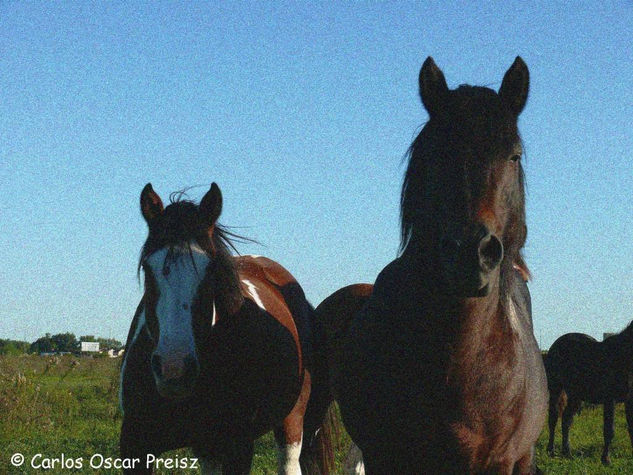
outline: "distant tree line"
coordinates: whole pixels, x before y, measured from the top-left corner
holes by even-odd
[[[15,355],[19,354],[28,353],[30,348],[30,343],[26,342],[7,339],[0,339],[0,355]]]
[[[80,341],[95,342],[100,342],[100,349],[120,349],[124,346],[119,341],[111,338],[103,338],[92,335],[85,335],[77,339],[75,335],[71,333],[61,333],[52,335],[48,333],[31,343],[20,341],[5,339],[0,339],[0,355],[14,355],[28,353],[79,353],[81,348]]]

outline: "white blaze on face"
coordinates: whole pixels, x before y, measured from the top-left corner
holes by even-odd
[[[185,357],[195,355],[195,347],[192,324],[192,307],[200,284],[203,279],[210,260],[206,253],[195,243],[190,243],[191,255],[187,247],[173,249],[171,258],[166,262],[168,250],[162,249],[152,254],[147,260],[160,295],[156,304],[156,312],[159,328],[159,339],[154,353],[160,356],[164,369],[174,368],[182,368]],[[168,379],[170,374],[163,374]]]

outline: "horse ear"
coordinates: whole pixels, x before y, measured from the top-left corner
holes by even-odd
[[[529,73],[527,65],[518,55],[514,62],[505,75],[498,93],[502,100],[507,106],[512,113],[516,116],[520,114],[526,104],[529,90]]]
[[[216,222],[222,211],[222,195],[220,189],[214,181],[209,190],[202,199],[200,205],[200,215],[204,222],[211,226]]]
[[[164,209],[163,202],[153,189],[151,183],[147,183],[143,189],[140,198],[141,212],[148,225],[157,217],[161,215]]]
[[[436,116],[442,110],[447,95],[449,91],[444,75],[435,63],[433,59],[429,56],[422,65],[419,75],[419,91],[422,102],[430,117]]]

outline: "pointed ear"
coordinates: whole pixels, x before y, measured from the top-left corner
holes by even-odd
[[[529,90],[529,73],[528,68],[524,61],[518,55],[514,62],[505,75],[498,93],[502,100],[511,112],[516,116],[520,114],[526,104]]]
[[[422,102],[430,117],[437,116],[442,110],[449,90],[444,75],[435,63],[433,59],[429,56],[422,65],[419,75],[419,91]]]
[[[149,226],[154,219],[162,214],[164,207],[160,198],[153,189],[151,183],[146,184],[141,193],[140,199],[141,211],[144,218]]]
[[[210,226],[214,225],[221,213],[222,209],[222,195],[220,189],[214,181],[209,190],[202,199],[200,203],[199,210],[202,220]]]

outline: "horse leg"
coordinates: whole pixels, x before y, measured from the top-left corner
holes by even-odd
[[[131,465],[123,470],[125,474],[151,474],[154,468],[151,465],[147,466],[148,455],[151,454],[157,456],[163,451],[159,449],[158,431],[152,422],[144,419],[136,419],[124,416],[120,437],[120,453],[121,459],[127,461]]]
[[[313,474],[328,475],[334,466],[334,439],[339,430],[338,418],[332,414],[332,407],[333,398],[329,386],[327,369],[315,364],[313,369],[310,396],[304,417],[302,448],[300,458],[300,464],[303,475]]]
[[[562,417],[562,451],[563,455],[567,457],[571,457],[571,451],[569,441],[569,430],[572,424],[574,416],[580,407],[582,401],[573,399],[568,401],[568,403],[563,412]]]
[[[614,436],[614,415],[615,405],[614,400],[608,400],[603,405],[603,427],[604,447],[601,460],[604,465],[610,465],[609,448],[610,444]]]
[[[208,457],[200,457],[200,466],[202,475],[222,475],[222,464],[218,460]]]
[[[534,457],[534,446],[524,456],[517,461],[514,467],[514,471],[511,473],[518,475],[536,475],[542,473],[536,465]]]
[[[397,472],[394,471],[394,463],[383,458],[385,454],[379,450],[375,452],[367,450],[362,450],[363,464],[363,469],[367,474],[376,475],[392,475]],[[355,472],[343,472],[347,475],[351,475]]]
[[[343,464],[343,473],[346,475],[365,475],[365,470],[362,451],[360,449],[356,444],[352,442],[345,457]]]
[[[552,391],[550,394],[548,416],[549,438],[548,446],[547,447],[547,451],[550,456],[554,456],[554,448],[555,430],[558,419],[560,415],[560,411],[559,402],[562,397],[563,399],[563,391]]]
[[[274,432],[279,451],[278,460],[278,474],[283,475],[301,475],[300,457],[302,448],[304,417],[307,408],[311,390],[311,379],[310,372],[305,371],[301,390],[296,403],[292,410],[279,426],[275,427]],[[309,471],[316,471],[318,474],[318,467],[309,467]]]
[[[628,431],[632,446],[633,446],[633,398],[630,398],[625,401],[625,409],[627,424]]]
[[[233,440],[227,445],[227,449],[222,458],[222,471],[223,475],[247,475],[250,473],[254,451],[254,442],[251,440],[238,438]]]
[[[274,429],[274,433],[278,448],[278,475],[301,475],[300,456],[301,452],[303,432],[302,429],[302,420],[296,419],[291,419],[289,415],[284,421],[283,425]]]

